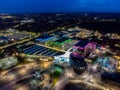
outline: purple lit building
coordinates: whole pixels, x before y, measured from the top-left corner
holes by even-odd
[[[82,54],[84,55],[82,56],[85,56],[89,54],[95,50],[96,48],[96,43],[92,42],[91,42],[88,40],[82,40],[80,41],[72,47],[74,48],[73,49],[77,50]]]

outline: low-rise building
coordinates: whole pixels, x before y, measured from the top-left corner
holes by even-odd
[[[62,49],[63,50],[67,50],[73,46],[75,42],[71,39],[66,37],[64,37],[60,39],[55,41],[55,42],[52,43],[52,46],[56,48]]]
[[[96,48],[96,43],[92,42],[91,42],[88,40],[80,40],[78,43],[73,46],[73,49],[75,49],[79,51],[79,52],[85,56],[89,54],[95,50]]]
[[[17,59],[14,57],[8,57],[6,58],[0,59],[0,70],[8,69],[9,68],[15,66],[19,63]]]
[[[37,42],[41,44],[46,44],[46,42],[50,41],[54,41],[56,39],[55,36],[48,35],[45,35],[41,36],[35,40]]]
[[[8,42],[8,38],[7,38],[3,36],[1,36],[0,39],[0,45],[4,44]]]
[[[83,56],[76,52],[72,52],[74,53],[70,54],[70,65],[72,66],[76,73],[80,74],[81,73],[87,68],[87,65]]]

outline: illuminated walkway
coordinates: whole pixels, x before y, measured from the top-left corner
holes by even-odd
[[[58,63],[62,61],[65,62],[69,62],[69,57],[72,52],[71,53],[72,48],[71,48],[67,50],[65,54],[57,56],[54,56],[54,59],[56,59],[52,62]]]
[[[44,47],[55,50],[62,52],[66,52],[66,51],[55,48],[47,46],[40,44],[36,44],[43,47]]]
[[[31,45],[27,47],[23,48],[25,47],[22,48],[21,46],[21,48],[25,54],[32,55],[36,55],[41,56],[39,55],[51,56],[55,56],[64,54],[66,52],[63,51],[51,48],[49,48],[45,46],[37,44],[32,44],[34,45]]]

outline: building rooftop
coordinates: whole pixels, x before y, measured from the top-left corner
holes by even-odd
[[[0,39],[4,40],[8,40],[8,38],[3,36],[0,36]]]
[[[63,44],[67,42],[71,42],[72,40],[66,37],[64,37],[54,42],[56,44]]]
[[[89,40],[81,40],[81,41],[74,45],[74,46],[78,46],[84,48],[89,42]]]
[[[45,42],[54,38],[54,36],[46,34],[45,35],[38,37],[40,38],[35,39],[36,41]]]
[[[80,53],[74,52],[70,55],[71,58],[75,60],[80,59],[78,60],[83,60],[85,59],[81,56],[83,55],[78,54]]]
[[[83,56],[82,58],[82,55],[78,54],[80,53],[75,52],[71,54],[70,53],[71,62],[75,64],[75,65],[82,66],[86,66],[85,60]]]
[[[60,43],[65,41],[69,39],[70,38],[64,37],[60,39],[56,41],[56,42]]]
[[[44,35],[42,36],[41,36],[37,39],[45,39],[53,37],[54,36],[48,35]]]

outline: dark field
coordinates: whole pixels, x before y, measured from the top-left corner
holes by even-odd
[[[94,22],[84,23],[80,24],[81,29],[82,28],[85,28],[93,30],[96,30],[107,33],[120,33],[120,22],[116,22],[112,21],[110,22]]]

